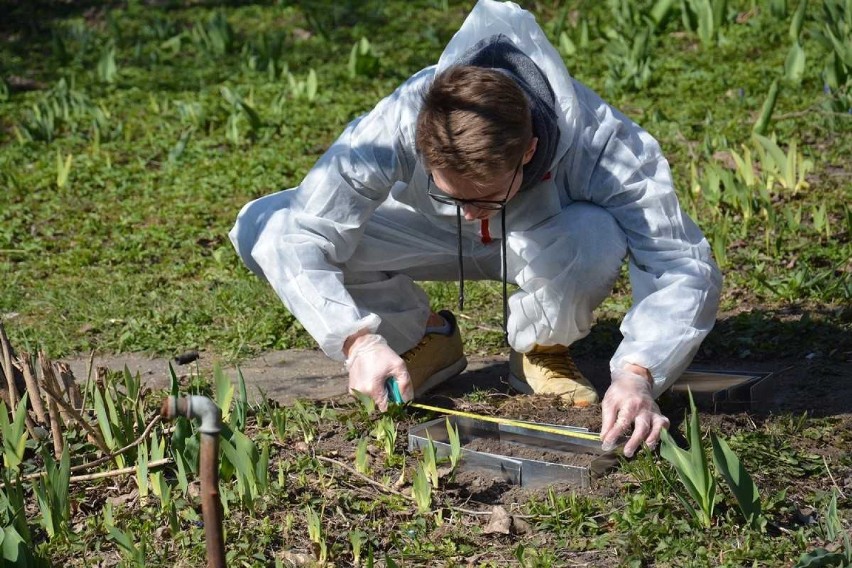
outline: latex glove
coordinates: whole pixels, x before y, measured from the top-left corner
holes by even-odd
[[[604,397],[602,405],[602,425],[601,438],[603,451],[609,451],[615,447],[619,438],[632,428],[632,433],[624,448],[624,455],[629,458],[633,456],[643,442],[651,449],[655,448],[659,441],[661,430],[669,427],[670,421],[661,412],[653,397],[651,379],[631,371],[622,369],[613,371],[611,384]]]
[[[402,396],[405,402],[413,398],[413,389],[408,371],[404,360],[388,346],[387,342],[382,336],[375,334],[365,334],[357,337],[351,344],[345,364],[349,374],[349,392],[357,391],[371,397],[376,403],[379,409],[384,412],[388,405],[388,396],[386,388],[386,381],[390,376],[395,378]]]

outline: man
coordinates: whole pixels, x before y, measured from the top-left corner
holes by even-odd
[[[557,394],[578,407],[599,402],[597,393],[571,362],[568,346],[589,333],[593,311],[610,292],[627,255],[635,303],[621,326],[624,339],[610,362],[612,381],[603,400],[602,441],[606,450],[632,428],[624,453],[631,457],[642,443],[653,446],[668,423],[653,400],[680,376],[716,319],[721,279],[701,232],[679,207],[667,163],[652,137],[570,77],[560,57],[529,13],[510,3],[480,0],[435,65],[418,72],[367,114],[353,121],[296,188],[259,199],[245,206],[230,236],[246,265],[267,280],[328,356],[346,361],[350,388],[370,395],[383,410],[387,404],[386,379],[394,376],[406,401],[460,373],[466,365],[456,321],[451,311],[432,312],[428,298],[414,281],[459,279],[461,304],[465,278],[503,280],[505,334],[511,348],[509,382],[520,391]],[[506,281],[520,288],[506,301]]]

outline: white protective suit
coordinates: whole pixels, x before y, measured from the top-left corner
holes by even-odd
[[[480,0],[440,57],[438,64],[418,72],[367,114],[353,121],[298,186],[251,202],[241,211],[229,237],[251,271],[263,276],[328,356],[342,361],[344,339],[362,329],[380,333],[399,354],[419,343],[430,311],[429,299],[413,280],[452,280],[457,277],[456,207],[435,202],[427,194],[427,174],[415,151],[415,126],[422,94],[433,78],[479,40],[503,33],[544,72],[556,96],[560,137],[550,173],[531,189],[518,193],[507,205],[507,279],[521,287],[509,300],[508,338],[513,349],[526,352],[534,345],[570,344],[588,334],[594,310],[610,292],[624,257],[628,255],[634,304],[620,327],[624,337],[611,362],[612,369],[631,362],[651,370],[656,397],[682,373],[714,322],[722,281],[701,231],[679,207],[667,161],[652,137],[569,75],[561,58],[530,14],[512,3]],[[499,216],[491,219],[488,235],[479,221],[464,222],[462,232],[466,276],[474,280],[501,278],[499,242],[500,228]]]

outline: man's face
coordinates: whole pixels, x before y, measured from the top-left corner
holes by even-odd
[[[466,200],[474,200],[474,203],[461,203],[462,212],[465,219],[469,221],[489,218],[499,212],[499,208],[483,208],[477,206],[476,201],[483,201],[495,203],[507,202],[515,196],[520,188],[523,180],[523,169],[519,166],[515,169],[502,173],[483,183],[475,183],[453,171],[444,169],[436,169],[432,171],[432,181],[436,190],[452,198]]]
[[[458,203],[462,210],[464,218],[469,221],[486,219],[495,215],[510,200],[518,193],[523,181],[523,166],[530,162],[536,150],[538,138],[532,137],[528,148],[520,161],[515,167],[495,175],[492,179],[476,183],[463,177],[456,172],[446,169],[434,169],[431,173],[431,181],[434,186],[430,191],[435,191],[449,198],[473,202]],[[486,202],[477,206],[477,201]]]

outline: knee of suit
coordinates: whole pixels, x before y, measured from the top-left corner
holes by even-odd
[[[267,278],[263,270],[253,256],[252,251],[260,238],[268,222],[275,216],[284,214],[296,192],[285,190],[264,196],[248,203],[241,209],[234,225],[228,234],[231,242],[239,256],[250,270],[256,275],[262,278]]]
[[[627,252],[627,240],[624,232],[613,215],[600,206],[588,203],[575,203],[565,208],[560,216],[564,217],[563,222],[575,245],[575,260],[577,273],[586,275],[591,281],[614,283]]]
[[[510,246],[517,255],[521,264],[516,274],[517,284],[524,287],[526,281],[543,279],[553,281],[569,278],[572,282],[571,286],[576,293],[586,289],[595,296],[609,291],[617,278],[627,250],[626,236],[614,217],[603,208],[589,203],[575,203],[564,208],[562,212],[534,228],[523,233],[514,247],[510,236]]]

